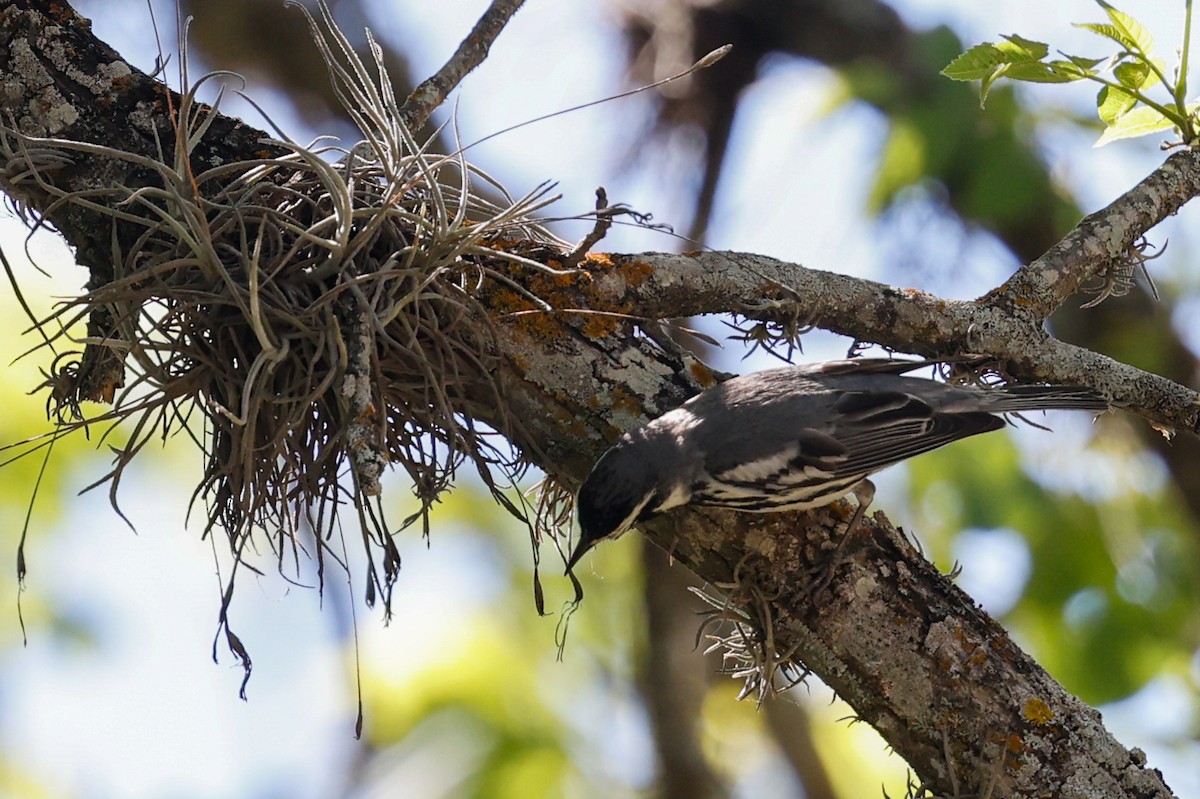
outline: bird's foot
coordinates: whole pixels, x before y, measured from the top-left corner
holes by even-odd
[[[832,582],[837,566],[841,563],[849,541],[859,526],[874,497],[875,488],[872,482],[865,479],[852,490],[857,500],[857,508],[840,539],[822,567],[814,572],[812,586],[807,590],[813,605],[820,598]]]

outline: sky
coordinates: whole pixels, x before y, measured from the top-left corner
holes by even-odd
[[[353,755],[353,686],[339,642],[340,618],[311,591],[293,590],[272,575],[242,584],[236,609],[239,634],[254,646],[255,672],[248,703],[236,698],[242,672],[220,646],[219,664],[210,659],[219,590],[210,544],[183,530],[187,497],[179,476],[197,468],[192,457],[185,451],[167,453],[169,467],[140,468],[126,479],[135,495],[127,502],[136,535],[115,517],[101,493],[71,499],[58,534],[31,542],[26,598],[45,595],[103,633],[94,646],[35,636],[27,647],[0,654],[0,745],[57,795],[88,797],[322,797],[334,794]],[[737,156],[720,196],[710,242],[869,277],[879,274],[883,253],[863,234],[868,173],[858,166],[884,131],[870,112],[852,107],[817,125],[833,86],[827,72],[797,63],[784,63],[753,88],[735,131]],[[482,66],[458,93],[458,123],[468,141],[517,122],[618,91],[618,40],[600,3],[577,0],[529,0]],[[564,214],[589,210],[596,185],[606,185],[612,202],[627,202],[668,222],[685,213],[654,167],[616,171],[612,143],[628,148],[627,112],[610,104],[532,125],[484,143],[473,153],[519,195],[546,178],[560,181]],[[375,662],[411,663],[411,639],[452,646],[454,625],[439,620],[481,612],[502,588],[488,583],[484,568],[473,591],[447,593],[438,589],[488,547],[466,532],[428,547],[417,538],[401,543],[405,560],[399,618],[386,628],[372,612],[360,612],[361,652]],[[1099,20],[1100,10],[1084,0],[994,2],[980,15],[977,3],[910,0],[900,5],[907,21],[917,27],[949,21],[970,42],[1012,32],[1088,51],[1101,49],[1092,35],[1070,28],[1071,21]],[[432,72],[458,43],[486,2],[379,0],[369,23],[381,37],[403,36],[419,71]],[[1200,778],[1188,765],[1200,752],[1166,752],[1143,723],[1149,712],[1161,729],[1190,719],[1176,686],[1156,682],[1139,699],[1105,709],[1106,718],[1122,741],[1148,748],[1180,796],[1200,795]],[[1086,203],[1100,205],[1150,171],[1162,158],[1153,148],[1081,150],[1077,136],[1063,134],[1043,146]],[[148,69],[154,54],[145,48],[143,9],[125,5],[94,18],[96,34]],[[1172,31],[1182,23],[1182,3],[1125,2],[1153,31]],[[624,778],[634,787],[648,779],[647,765],[630,756],[646,745],[633,721],[612,759],[629,764]],[[614,250],[666,249],[646,231],[617,229],[605,244]],[[301,140],[307,136],[276,100],[249,87],[279,123]],[[47,233],[33,244],[34,258],[51,262],[68,255]],[[3,219],[0,234],[8,253],[24,237],[18,221]],[[1007,257],[983,239],[970,244],[972,257],[1002,261]],[[102,457],[79,465],[79,486],[91,482],[104,466]],[[1011,581],[988,590],[986,569],[976,589],[1001,604]],[[809,357],[838,357],[843,342],[815,343]],[[967,539],[962,547],[991,547],[979,562],[994,558],[1004,542]],[[15,590],[11,578],[0,582],[0,608],[11,608]],[[75,289],[71,277],[56,279],[47,293],[65,294]],[[963,297],[987,288],[967,281],[954,288]],[[4,353],[15,348],[12,323],[3,329]],[[820,236],[794,230],[794,219],[807,219]],[[1092,91],[1079,89],[1079,108],[1090,105]],[[10,303],[0,306],[11,321],[16,313]],[[42,280],[25,267],[22,279]]]

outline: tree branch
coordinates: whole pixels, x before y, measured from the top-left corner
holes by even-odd
[[[425,123],[434,110],[442,105],[449,94],[461,81],[487,57],[491,46],[512,17],[523,5],[524,0],[493,0],[487,11],[482,15],[468,36],[462,41],[454,54],[437,73],[424,81],[409,95],[401,109],[401,117],[409,130],[415,130]]]
[[[1088,385],[1105,394],[1117,405],[1167,430],[1200,433],[1200,394],[1174,382],[1053,339],[1045,331],[1042,320],[992,301],[990,294],[976,301],[947,300],[924,292],[808,268],[756,254],[711,251],[683,255],[659,253],[608,256],[614,268],[608,273],[593,273],[590,290],[562,301],[588,302],[580,307],[653,319],[735,312],[754,320],[823,328],[855,339],[927,356],[978,352],[994,356],[1007,372],[1025,379]],[[1149,228],[1125,227],[1121,235],[1142,236]],[[1051,259],[1041,259],[1038,267],[1052,273]],[[1067,237],[1077,242],[1081,237],[1074,231]],[[1200,156],[1189,154],[1193,163],[1200,162]]]
[[[808,593],[812,573],[838,539],[829,533],[850,518],[847,503],[805,515],[690,511],[650,525],[649,534],[706,579],[725,588],[754,629],[771,632],[773,651],[760,653],[763,658],[789,655],[817,674],[877,730],[940,795],[959,785],[960,795],[1088,797],[1170,797],[1158,773],[1145,769],[1143,754],[1125,749],[1104,730],[1098,712],[1071,696],[1011,641],[1004,630],[937,570],[878,512],[869,523],[869,532],[851,539],[830,588],[814,603]]]
[[[1194,150],[1182,150],[1172,155],[1152,173],[1108,206],[1085,217],[1070,233],[1038,259],[1019,270],[1006,283],[983,298],[987,302],[1033,319],[1044,320],[1070,297],[1076,294],[1085,282],[1101,275],[1115,263],[1127,259],[1130,248],[1147,232],[1200,193],[1200,155]]]

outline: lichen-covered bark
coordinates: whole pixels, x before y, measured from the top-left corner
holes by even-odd
[[[1043,320],[1078,291],[1085,282],[1099,274],[1099,268],[1122,258],[1144,233],[1178,210],[1200,192],[1200,162],[1195,152],[1185,150],[1174,154],[1149,176],[1105,208],[1089,215],[1074,228],[1071,233],[1040,257],[1015,273],[1005,284],[988,295],[988,302],[1032,319]]]
[[[936,570],[880,514],[851,542],[828,590],[814,600],[808,593],[812,570],[821,567],[832,544],[828,530],[847,519],[848,510],[836,505],[812,519],[697,511],[653,531],[661,543],[674,546],[677,557],[713,580],[725,580],[734,596],[758,596],[745,605],[773,619],[776,651],[792,650],[886,739],[930,786],[947,795],[1090,797],[1163,797],[1171,795],[1156,773],[1144,769],[1140,753],[1125,749],[1104,730],[1098,713],[1067,693],[1010,640],[1006,632]]]
[[[771,651],[801,661],[835,689],[942,795],[984,794],[999,797],[1169,797],[1170,791],[1134,750],[1126,750],[1102,728],[1097,714],[1064,691],[879,515],[869,521],[838,558],[829,588],[813,596],[811,576],[827,562],[849,510],[840,502],[812,514],[754,515],[692,509],[648,524],[646,534],[712,585],[721,588],[759,631],[773,635]],[[591,256],[571,276],[514,270],[512,278],[553,309],[531,307],[504,286],[486,285],[481,296],[499,328],[507,409],[479,407],[481,419],[520,418],[519,444],[538,466],[575,485],[618,433],[666,410],[719,379],[702,364],[654,335],[643,335],[634,321],[709,312],[738,312],[751,318],[814,324],[902,349],[930,354],[976,351],[997,353],[1021,375],[1088,383],[1165,427],[1196,431],[1196,396],[1181,387],[1054,341],[1041,330],[1041,316],[1131,241],[1170,203],[1159,203],[1157,212],[1087,234],[1107,238],[1071,248],[1071,263],[1042,262],[982,303],[949,302],[929,295],[741,254]],[[91,36],[88,26],[61,3],[20,0],[0,8],[0,72],[5,76],[4,111],[24,134],[116,146],[141,152],[173,151],[170,94]],[[100,284],[112,255],[113,229],[109,218],[81,206],[56,204],[56,194],[26,175],[5,170],[0,187],[54,221]],[[124,162],[82,158],[39,176],[68,191],[138,186],[151,178]],[[220,117],[192,155],[207,165],[261,156],[260,132]],[[1171,162],[1191,174],[1198,157],[1182,153]]]

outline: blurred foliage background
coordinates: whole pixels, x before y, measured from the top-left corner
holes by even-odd
[[[277,575],[269,554],[234,602],[234,623],[256,663],[247,704],[236,698],[241,670],[224,655],[210,663],[224,556],[184,527],[197,458],[175,440],[137,466],[120,495],[136,535],[108,508],[103,489],[75,496],[106,469],[107,450],[96,434],[57,443],[32,514],[20,629],[13,568],[0,594],[0,796],[31,797],[810,797],[903,795],[906,768],[815,679],[757,710],[694,644],[701,604],[687,589],[691,578],[633,535],[599,549],[582,570],[588,593],[558,659],[558,616],[535,615],[527,534],[468,481],[440,509],[428,543],[414,530],[402,535],[403,569],[390,625],[362,606],[352,576],[316,592],[314,573]],[[468,142],[517,122],[671,74],[724,42],[736,47],[721,65],[663,89],[512,132],[471,150],[471,158],[519,193],[547,177],[562,181],[564,216],[590,208],[595,186],[710,247],[750,250],[959,298],[976,296],[1046,249],[1082,215],[1114,197],[1161,162],[1156,141],[1090,149],[1097,132],[1088,88],[995,89],[982,112],[974,90],[937,74],[965,46],[1011,32],[1103,56],[1102,46],[1068,24],[1099,18],[1091,2],[966,4],[943,0],[530,1],[439,120]],[[1100,422],[1054,415],[1054,435],[1030,428],[963,443],[886,474],[876,504],[918,536],[928,553],[1006,626],[1067,688],[1101,709],[1123,743],[1142,747],[1180,796],[1200,795],[1200,445],[1192,438],[1168,440],[1139,421],[1111,415]],[[350,139],[301,16],[278,0],[191,0],[179,12],[195,17],[187,35],[193,71],[232,69],[281,130],[301,141],[327,132]],[[1170,250],[1152,265],[1160,301],[1142,287],[1087,311],[1068,306],[1052,320],[1057,335],[1195,386],[1199,276],[1191,208],[1150,238]],[[439,66],[486,5],[482,0],[336,0],[335,17],[352,37],[369,25],[387,49],[395,79],[415,84]],[[0,351],[6,365],[0,445],[46,430],[37,356],[13,361],[34,344],[10,291],[0,297]],[[5,218],[0,239],[35,310],[77,291],[84,277],[57,239]],[[158,55],[146,0],[76,0],[101,37],[146,71]],[[5,465],[0,482],[0,545],[13,561],[41,459],[33,457]],[[1184,5],[1130,1],[1122,9],[1142,18],[1168,52],[1178,37]],[[680,238],[624,228],[602,244],[612,250],[694,248]],[[731,343],[708,357],[739,372],[770,365]],[[804,359],[841,357],[850,342],[815,333],[806,338]],[[176,9],[153,2],[164,51],[175,51]],[[547,557],[543,570],[551,610],[571,597]],[[265,127],[259,113],[232,97],[223,109]],[[359,684],[366,724],[362,742],[351,740]],[[402,507],[410,491],[393,480],[388,500]]]

